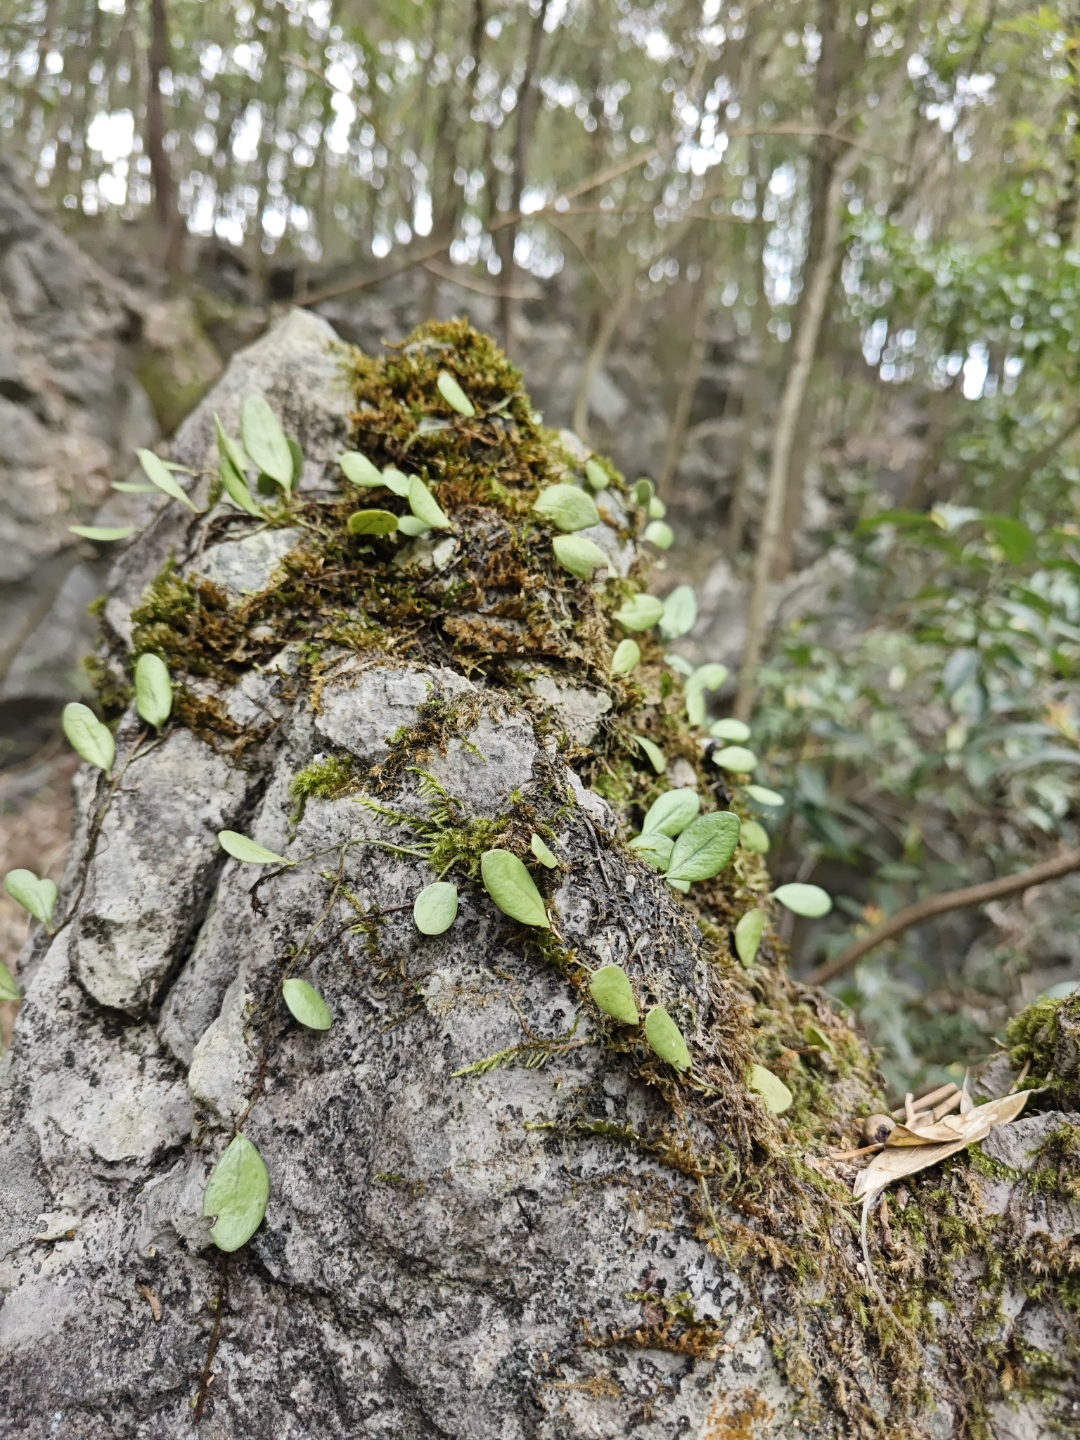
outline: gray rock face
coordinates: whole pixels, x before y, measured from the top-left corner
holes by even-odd
[[[204,1365],[213,1377],[201,1433],[215,1440],[286,1436],[299,1440],[549,1440],[841,1436],[843,1417],[806,1414],[765,1340],[771,1281],[753,1292],[709,1237],[699,1178],[617,1137],[661,1135],[672,1110],[628,1051],[606,1046],[571,977],[475,886],[462,886],[458,918],[441,937],[421,936],[409,912],[417,891],[435,878],[430,848],[523,808],[551,830],[563,869],[539,878],[560,945],[591,968],[614,961],[695,1040],[728,1024],[736,1000],[702,953],[678,897],[630,853],[610,843],[614,815],[559,758],[559,696],[519,700],[449,669],[390,656],[371,663],[344,652],[307,692],[288,654],[218,695],[229,714],[266,717],[263,736],[236,757],[176,727],[155,747],[130,715],[118,732],[118,786],[87,857],[105,782],[87,775],[62,909],[78,901],[72,923],[32,943],[15,1045],[0,1069],[0,1401],[10,1433],[36,1440],[188,1437]],[[233,417],[238,396],[258,387],[288,402],[318,484],[344,433],[347,399],[326,325],[295,315],[238,360],[178,438],[179,459],[201,458],[213,409]],[[246,1249],[222,1263],[201,1210],[206,1179],[239,1120],[268,1163],[272,1193],[265,1220]],[[173,508],[116,566],[109,616],[119,635],[130,631],[130,610],[170,548],[197,570],[200,537]],[[326,1033],[297,1026],[277,1000],[285,973],[311,980],[335,1017]],[[354,786],[299,802],[292,785],[299,771],[332,757],[353,764]],[[218,828],[239,828],[290,863],[278,873],[225,858],[213,839]],[[665,1298],[693,1315],[708,1344],[662,1344]],[[1026,1431],[1004,1410],[996,1434],[1050,1435],[1045,1408]],[[924,1433],[948,1436],[954,1411],[932,1399]],[[1015,1324],[1044,1324],[1020,1296]]]

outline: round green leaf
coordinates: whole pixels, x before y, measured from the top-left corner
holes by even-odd
[[[610,476],[601,464],[594,458],[590,458],[585,465],[586,478],[591,488],[595,491],[602,491],[608,488],[610,484]]]
[[[531,837],[530,848],[534,856],[547,868],[556,869],[559,863],[557,858],[539,835],[533,833]]]
[[[735,941],[736,951],[743,966],[749,968],[755,961],[763,934],[767,918],[766,913],[758,908],[745,913],[740,919],[735,928]]]
[[[668,639],[678,638],[687,633],[693,628],[697,618],[697,605],[695,593],[690,585],[680,585],[675,588],[664,601],[662,617],[659,622],[660,633]]]
[[[634,736],[646,755],[657,774],[663,774],[666,767],[666,758],[663,751],[649,739],[639,735]]]
[[[409,482],[408,499],[413,515],[427,527],[437,529],[452,529],[450,520],[439,505],[424,482],[417,476],[412,476]]]
[[[210,1235],[219,1249],[230,1253],[243,1245],[256,1231],[264,1216],[269,1196],[269,1178],[265,1164],[256,1146],[242,1134],[233,1139],[223,1153],[212,1173],[204,1195],[203,1215],[216,1217]]]
[[[667,872],[675,842],[669,836],[656,832],[644,832],[628,841],[629,848],[633,849],[645,861],[661,872]]]
[[[194,512],[199,513],[198,508],[178,483],[170,471],[156,454],[146,449],[138,449],[136,453],[143,471],[153,486],[170,497],[179,501]]]
[[[663,1006],[656,1006],[648,1013],[645,1023],[646,1038],[650,1046],[659,1057],[681,1070],[689,1069],[692,1062],[690,1054],[680,1030]]]
[[[248,513],[259,518],[264,517],[264,511],[252,497],[244,474],[235,468],[231,460],[226,456],[222,456],[220,464],[220,475],[223,487],[231,500]]]
[[[18,1001],[22,998],[17,984],[8,967],[4,962],[0,961],[0,1001]]]
[[[770,840],[767,832],[760,823],[751,819],[744,821],[742,825],[740,841],[744,848],[757,854],[767,854],[770,847]]]
[[[750,784],[745,787],[745,793],[759,804],[771,807],[778,807],[784,805],[784,797],[777,792],[766,787],[755,784]]]
[[[283,981],[282,992],[286,1005],[295,1019],[308,1028],[321,1031],[329,1029],[333,1022],[333,1018],[325,1002],[317,990],[304,980],[296,978],[290,978]]]
[[[347,480],[356,485],[363,487],[383,487],[387,484],[382,473],[366,456],[359,452],[344,452],[339,457],[339,463]]]
[[[605,1013],[625,1024],[637,1025],[640,1018],[629,979],[623,969],[614,963],[600,968],[592,977],[590,983],[590,992],[597,1006]]]
[[[709,662],[694,669],[687,679],[686,684],[686,689],[716,690],[723,686],[728,677],[728,670],[726,666],[718,662]]]
[[[677,673],[688,679],[694,672],[694,667],[681,655],[674,653],[669,653],[664,656],[665,662]]]
[[[642,538],[663,551],[669,550],[674,541],[675,536],[671,526],[664,521],[654,520],[649,523],[644,530]]]
[[[246,398],[241,409],[241,433],[245,451],[259,471],[269,476],[286,492],[290,489],[293,471],[293,459],[287,440],[277,417],[263,396],[254,395]]]
[[[692,822],[676,839],[668,872],[669,881],[697,882],[711,878],[720,872],[729,862],[738,844],[741,826],[738,816],[728,810],[701,816]]]
[[[520,859],[505,849],[492,849],[481,856],[481,873],[484,885],[490,897],[505,914],[522,923],[547,930],[550,926],[544,903],[529,872]]]
[[[795,914],[808,918],[820,918],[828,914],[832,908],[832,898],[822,889],[815,885],[799,883],[789,883],[779,887],[773,892],[774,898]]]
[[[136,533],[137,527],[131,526],[110,527],[104,526],[89,526],[71,525],[67,527],[70,532],[92,541],[105,542],[111,542],[123,540],[129,538]]]
[[[716,722],[710,729],[710,736],[736,743],[742,743],[748,740],[751,734],[750,727],[740,720],[732,718],[725,718]]]
[[[458,889],[453,883],[439,881],[428,885],[418,894],[413,907],[413,917],[418,930],[424,935],[433,936],[442,934],[453,924],[458,912]]]
[[[549,487],[541,492],[533,507],[534,511],[563,531],[573,532],[599,524],[600,517],[592,498],[583,490],[573,485],[561,483]]]
[[[633,496],[636,504],[646,508],[656,493],[652,480],[646,477],[641,477],[634,483]]]
[[[49,930],[58,895],[58,888],[52,880],[38,877],[31,871],[24,869],[14,869],[5,876],[4,883],[6,892]]]
[[[663,603],[656,597],[645,594],[638,594],[627,600],[619,610],[615,612],[614,617],[624,628],[637,632],[648,630],[658,622],[664,612]]]
[[[440,371],[437,378],[437,387],[444,400],[456,411],[467,418],[473,418],[476,413],[475,408],[456,379],[446,371]]]
[[[557,536],[553,539],[553,551],[562,566],[576,576],[590,581],[595,570],[600,567],[610,567],[611,562],[603,550],[594,542],[582,536],[570,534]]]
[[[641,659],[641,650],[637,643],[627,637],[621,641],[616,648],[611,665],[611,674],[630,674],[637,667]]]
[[[228,854],[242,863],[261,864],[294,864],[240,833],[229,830],[223,830],[217,834],[219,843]]]
[[[141,718],[159,730],[171,714],[173,699],[173,690],[168,670],[164,663],[157,655],[147,652],[140,656],[136,664],[135,673],[136,708]]]
[[[785,1113],[793,1104],[793,1095],[787,1086],[772,1072],[759,1064],[753,1064],[747,1082],[750,1089],[760,1094],[768,1109],[777,1115]]]
[[[408,498],[411,484],[412,477],[406,475],[395,467],[390,466],[384,469],[382,473],[382,483],[394,493],[403,498]]]
[[[348,517],[347,528],[352,535],[362,535],[382,536],[395,532],[399,526],[398,517],[391,512],[380,509],[368,509],[355,512]]]
[[[665,503],[656,496],[650,499],[646,508],[648,516],[653,520],[662,520],[668,511]]]
[[[681,788],[667,791],[656,800],[647,812],[643,824],[643,832],[657,832],[674,838],[691,823],[700,811],[700,799],[695,789]]]
[[[111,732],[93,713],[88,707],[78,702],[72,702],[65,706],[62,717],[62,725],[68,741],[84,761],[109,773],[115,758],[115,743]]]
[[[741,746],[729,745],[713,753],[713,762],[731,773],[747,773],[753,770],[758,764],[757,756],[751,751]]]

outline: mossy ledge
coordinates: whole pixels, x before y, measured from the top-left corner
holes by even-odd
[[[353,444],[374,463],[421,476],[451,520],[448,559],[432,555],[441,538],[355,537],[345,527],[352,511],[371,504],[405,515],[407,504],[387,489],[296,495],[269,508],[266,525],[304,533],[266,590],[239,599],[171,558],[133,612],[130,649],[110,632],[94,670],[105,707],[124,705],[136,656],[150,650],[166,661],[178,690],[177,721],[234,758],[273,739],[274,719],[238,720],[227,705],[231,690],[286,650],[294,659],[289,683],[317,712],[325,679],[350,656],[375,664],[407,662],[468,676],[494,714],[526,713],[583,781],[614,807],[622,847],[654,800],[673,784],[696,787],[703,808],[746,811],[741,794],[711,764],[704,734],[687,723],[682,685],[652,633],[640,637],[642,662],[629,677],[610,674],[620,630],[613,612],[649,580],[638,538],[646,520],[623,477],[605,460],[610,486],[598,497],[614,562],[606,582],[577,580],[553,556],[551,527],[531,511],[541,488],[583,477],[583,464],[534,413],[519,373],[488,338],[457,321],[425,325],[381,360],[353,352],[345,359],[354,393]],[[1047,1254],[985,1209],[978,1182],[988,1163],[963,1155],[907,1181],[871,1234],[872,1263],[893,1313],[881,1306],[864,1270],[850,1195],[852,1170],[827,1152],[858,1145],[858,1121],[885,1104],[875,1057],[823,992],[807,990],[787,977],[782,943],[771,927],[750,969],[735,960],[732,926],[748,908],[768,904],[769,878],[761,856],[741,848],[728,868],[684,897],[665,895],[667,922],[709,974],[709,1012],[683,1020],[695,1066],[681,1077],[612,1024],[596,1021],[604,1044],[633,1060],[634,1074],[664,1097],[668,1120],[648,1131],[565,1107],[550,1125],[551,1143],[570,1148],[590,1134],[659,1160],[680,1183],[664,1200],[714,1253],[739,1271],[760,1305],[774,1356],[802,1398],[801,1433],[927,1435],[930,1382],[951,1394],[957,1435],[987,1435],[987,1406],[1002,1396],[1058,1384],[1051,1368],[999,1341],[1004,1288],[1034,1288],[1065,1313],[1079,1308],[1076,1246]],[[292,783],[296,807],[362,792],[378,797],[468,729],[458,705],[435,696],[377,766],[365,769],[343,753],[326,754],[297,772]],[[529,833],[550,833],[573,802],[555,778],[539,801],[534,795],[499,820],[463,826],[446,797],[437,855],[464,884],[475,883],[477,854],[495,839],[526,857]],[[1014,1061],[1029,1060],[1055,1103],[1076,1103],[1075,1028],[1079,1001],[1031,1008],[1009,1030]],[[644,1288],[638,1298],[649,1318],[639,1329],[565,1336],[566,1347],[659,1347],[690,1358],[714,1351],[721,1334],[678,1295],[665,1298]],[[538,680],[607,698],[588,740],[563,729]],[[587,1004],[583,970],[554,936],[519,936],[536,967],[558,967]],[[745,1085],[753,1060],[772,1068],[796,1097],[787,1116],[773,1117]],[[252,532],[258,523],[217,506],[203,522],[202,548]],[[1075,1143],[1067,1135],[1028,1186],[1064,1185]],[[454,375],[477,409],[469,420],[453,412],[436,388],[443,370]],[[635,736],[645,736],[664,750],[668,775],[656,775]],[[626,864],[659,885],[641,862],[625,851]]]

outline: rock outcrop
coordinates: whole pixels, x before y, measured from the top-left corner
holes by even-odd
[[[1080,1404],[1061,1305],[1080,1219],[1064,1188],[1076,1116],[1034,1115],[978,1167],[967,1156],[913,1179],[872,1241],[871,1258],[899,1324],[872,1290],[847,1206],[852,1170],[828,1157],[882,1101],[865,1047],[822,996],[789,983],[771,930],[749,969],[733,958],[731,924],[770,888],[760,857],[740,848],[727,870],[682,897],[623,843],[648,802],[665,789],[634,737],[648,735],[708,811],[745,805],[709,765],[655,641],[633,677],[610,675],[614,608],[637,580],[578,581],[552,562],[550,529],[529,516],[537,487],[575,474],[555,439],[536,429],[510,367],[465,326],[434,327],[385,365],[349,353],[325,323],[297,311],[241,356],[177,435],[174,457],[202,476],[191,490],[203,504],[216,458],[212,413],[235,435],[243,397],[264,394],[305,454],[299,491],[260,521],[218,504],[202,515],[147,499],[142,533],[114,565],[104,617],[103,700],[121,710],[134,651],[165,657],[177,688],[176,717],[157,738],[129,707],[119,718],[114,779],[83,769],[76,836],[53,936],[35,933],[22,960],[25,1001],[0,1076],[0,1399],[7,1433],[35,1440],[259,1436],[568,1440],[572,1437],[947,1435],[1046,1436]],[[444,539],[351,539],[343,522],[358,504],[401,506],[390,492],[345,494],[336,456],[357,441],[381,463],[424,474],[452,522]],[[228,1259],[215,1251],[202,1193],[226,1142],[241,1129],[265,1158],[272,1190],[263,1225]],[[640,1007],[664,1005],[690,1044],[694,1068],[680,1073],[590,1001],[589,972],[615,962],[627,971]],[[531,864],[552,928],[522,926],[499,911],[478,879],[480,855],[507,848]],[[441,873],[459,885],[460,913],[443,935],[421,935],[410,913],[417,892]],[[597,497],[602,522],[589,532],[613,556],[626,554],[638,521],[620,482]],[[324,1033],[298,1026],[280,1000],[285,975],[307,978],[329,1003],[334,1023]],[[433,378],[441,365],[460,372],[482,413],[463,424],[439,402]],[[778,1118],[746,1084],[753,1061],[782,1075],[796,1102]],[[255,868],[226,857],[215,836],[239,830],[289,863]],[[1052,1217],[1035,1198],[1051,1163],[1057,1164]],[[531,835],[544,836],[558,868],[533,864]]]

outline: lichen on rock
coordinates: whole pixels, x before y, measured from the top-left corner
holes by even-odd
[[[125,697],[138,653],[166,661],[178,696],[172,725],[153,746],[129,709],[117,728],[122,786],[89,777],[57,937],[35,936],[23,970],[28,989],[1,1095],[12,1214],[0,1276],[7,1416],[25,1436],[188,1435],[194,1407],[208,1434],[550,1440],[579,1436],[1006,1435],[1017,1394],[1043,1436],[1075,1400],[1063,1314],[1076,1311],[1076,1228],[1064,1199],[1041,1230],[1035,1192],[1068,1184],[1067,1122],[1035,1114],[1028,1141],[1046,1162],[1013,1173],[988,1150],[911,1178],[874,1230],[870,1254],[888,1311],[865,1273],[842,1149],[884,1101],[871,1053],[826,996],[790,981],[771,926],[749,969],[734,956],[733,926],[746,910],[771,904],[763,857],[743,846],[720,873],[680,895],[626,843],[661,793],[692,788],[704,814],[746,807],[687,720],[682,683],[647,632],[633,673],[611,675],[619,607],[648,580],[634,541],[646,518],[619,474],[597,498],[601,522],[586,532],[613,560],[589,582],[558,563],[551,526],[531,509],[541,488],[582,480],[583,457],[535,417],[519,376],[491,342],[461,322],[426,326],[382,360],[347,351],[324,323],[297,311],[240,357],[176,436],[175,458],[200,473],[213,461],[213,411],[234,429],[244,394],[265,394],[305,452],[303,482],[256,517],[217,503],[201,518],[166,506],[114,568],[100,658],[103,697]],[[239,1127],[266,1159],[272,1190],[263,1225],[226,1263],[215,1256],[199,1199],[212,1166]],[[451,532],[413,540],[349,533],[348,515],[371,503],[404,517],[403,496],[350,486],[334,462],[344,448],[423,480],[451,521]],[[689,1047],[692,1066],[676,1068],[590,997],[593,972],[622,966],[641,1014],[662,1005]],[[526,865],[551,928],[514,922],[484,889],[480,858],[498,848]],[[458,916],[442,935],[421,935],[411,916],[416,894],[437,878],[458,886]],[[300,1027],[280,1000],[285,976],[309,980],[331,1009],[330,1030]],[[216,829],[238,829],[287,863],[256,870],[212,848]],[[752,1065],[768,1066],[795,1098],[777,1117],[747,1083]],[[77,1228],[35,1242],[36,1208],[76,1216]],[[441,399],[439,372],[454,375],[477,411],[467,419]],[[555,869],[536,860],[535,835],[552,851]],[[663,750],[662,776],[639,743]]]

